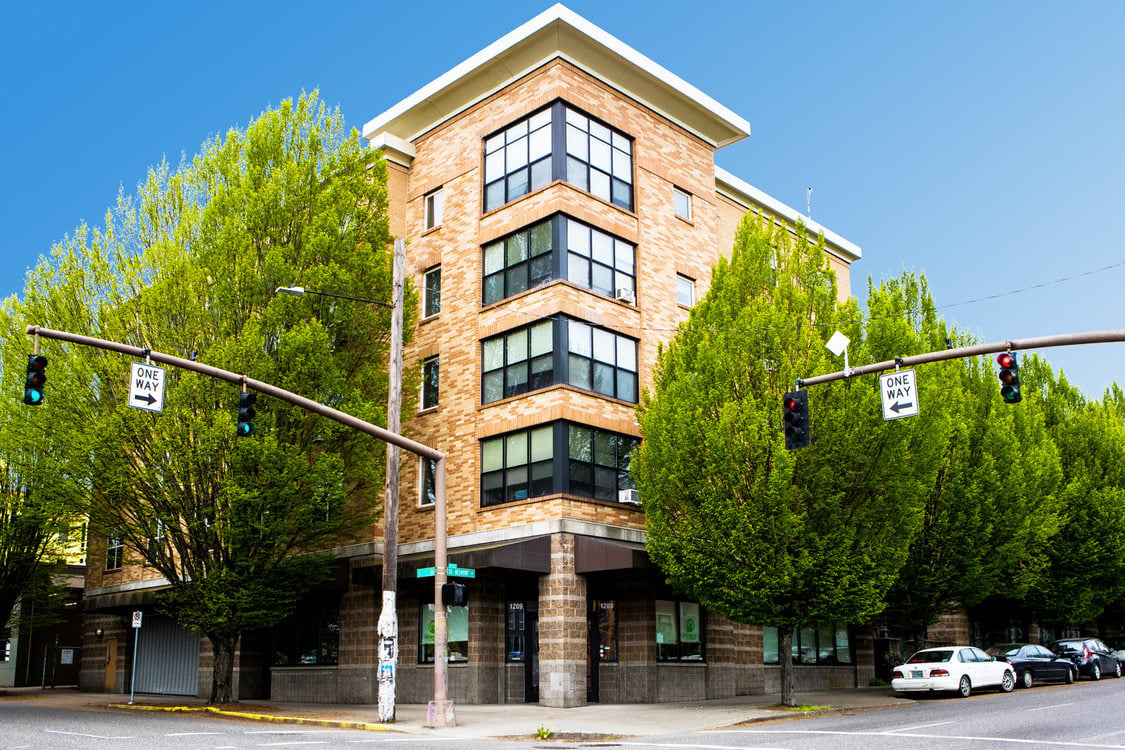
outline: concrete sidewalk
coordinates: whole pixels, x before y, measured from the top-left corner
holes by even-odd
[[[449,738],[510,737],[535,738],[539,729],[549,730],[551,739],[598,739],[610,737],[647,736],[712,729],[747,722],[789,719],[810,715],[806,712],[787,711],[772,707],[781,698],[777,693],[704,701],[652,704],[594,704],[568,709],[551,708],[533,704],[455,705],[457,727],[438,729],[426,728],[427,706],[423,704],[401,704],[396,707],[396,722],[379,724],[377,706],[366,704],[320,704],[247,701],[206,710],[228,719],[353,728],[412,734],[437,734]],[[79,710],[129,710],[170,711],[205,710],[205,701],[188,697],[137,695],[133,705],[128,705],[128,695],[78,692],[75,688],[0,688],[0,703],[12,700]],[[798,693],[798,703],[826,707],[828,711],[850,711],[909,706],[914,701],[896,698],[888,687],[878,687]]]

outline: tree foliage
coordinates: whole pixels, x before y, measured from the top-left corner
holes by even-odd
[[[880,347],[898,346],[901,353],[911,350],[910,329],[885,326],[869,342],[864,336],[854,302],[837,305],[834,277],[828,268],[823,243],[747,220],[740,227],[729,261],[722,260],[714,270],[711,287],[659,358],[652,393],[646,393],[638,410],[643,440],[631,468],[645,508],[649,552],[675,588],[736,621],[778,627],[781,654],[787,654],[793,628],[805,624],[864,621],[879,611],[921,517],[922,488],[936,466],[932,423],[908,420],[884,424],[870,380],[849,380],[821,386],[810,392],[813,449],[791,452],[783,449],[780,401],[795,380],[839,367],[828,359],[825,342],[837,327],[852,339],[851,354],[862,362]],[[782,658],[783,702],[793,702],[791,666]]]
[[[102,229],[83,228],[32,275],[26,299],[27,314],[34,322],[190,358],[282,387],[377,424],[385,420],[390,311],[379,305],[313,296],[294,298],[275,295],[276,287],[294,285],[376,301],[391,299],[390,237],[386,216],[385,163],[344,132],[339,112],[328,112],[313,93],[289,102],[205,144],[201,153],[173,172],[165,163],[152,170],[134,197],[121,196]],[[255,434],[249,440],[234,437],[238,388],[189,371],[168,371],[162,415],[127,408],[129,361],[101,351],[82,351],[70,365],[86,376],[78,379],[81,419],[70,426],[72,460],[90,477],[89,510],[93,528],[124,541],[134,560],[142,559],[170,582],[163,606],[184,625],[208,636],[216,656],[211,701],[231,701],[233,655],[241,632],[277,623],[326,572],[332,560],[314,552],[349,539],[371,523],[384,467],[384,445],[291,405],[258,398]],[[80,347],[65,347],[67,359]]]

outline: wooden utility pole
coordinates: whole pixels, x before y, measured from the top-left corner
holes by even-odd
[[[383,520],[382,607],[377,626],[379,663],[378,676],[378,715],[381,722],[392,722],[395,717],[396,689],[396,674],[398,658],[398,625],[396,605],[400,450],[397,445],[387,443],[386,477]],[[393,300],[387,422],[387,431],[398,434],[401,430],[405,253],[405,240],[396,237],[393,258]]]

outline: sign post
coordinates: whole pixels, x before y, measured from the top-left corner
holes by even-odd
[[[880,393],[882,401],[884,421],[919,415],[919,402],[914,369],[888,373],[880,376]]]
[[[137,610],[132,612],[132,627],[135,633],[134,651],[133,655],[131,673],[131,692],[129,705],[134,705],[135,689],[135,680],[138,662],[139,662],[139,637],[143,614],[142,610]]]
[[[164,398],[165,368],[157,367],[150,364],[139,362],[132,362],[131,369],[128,406],[139,409],[160,413],[163,409]]]

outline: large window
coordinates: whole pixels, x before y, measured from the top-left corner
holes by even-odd
[[[633,209],[633,139],[559,101],[525,118],[486,138],[484,144],[485,212],[490,211],[556,180],[564,180],[598,197],[629,210]]]
[[[697,602],[664,600],[657,600],[655,629],[657,656],[657,661],[702,661],[704,657],[700,606]]]
[[[435,356],[422,361],[422,377],[420,405],[421,409],[428,409],[436,407],[439,402],[439,358]]]
[[[635,247],[630,244],[569,218],[566,230],[567,264],[566,277],[569,281],[607,295],[630,298],[635,298]]]
[[[618,501],[622,490],[633,489],[634,484],[628,472],[631,453],[639,441],[634,438],[588,427],[571,424],[568,429],[568,474],[570,494],[603,500]]]
[[[467,606],[448,606],[447,611],[448,645],[448,658],[450,662],[465,662],[468,658],[469,622]],[[433,663],[435,655],[434,603],[421,604],[420,612],[419,663]]]
[[[631,302],[635,299],[636,283],[635,276],[636,248],[630,243],[560,214],[488,244],[483,249],[483,304],[490,305],[558,278],[564,278],[573,283],[605,295]]]
[[[794,664],[815,665],[853,664],[848,628],[843,622],[829,625],[800,627],[794,630],[791,649],[791,657]],[[779,652],[777,627],[767,626],[763,628],[763,662],[769,664],[777,664]]]
[[[276,665],[337,665],[339,655],[339,637],[340,631],[338,602],[329,595],[317,600],[303,602],[296,611],[279,622],[274,629],[274,647],[272,663]]]
[[[538,322],[482,341],[482,403],[489,403],[557,383],[565,383],[608,396],[635,403],[638,397],[637,354],[637,340],[572,319],[560,318]]]
[[[439,265],[425,271],[423,282],[423,318],[427,318],[437,314],[441,308],[441,269]]]
[[[528,430],[521,430],[481,441],[481,505],[485,507],[559,493],[616,502],[622,499],[622,491],[633,489],[634,485],[628,473],[630,454],[639,442],[637,438],[562,421],[558,421]]]

